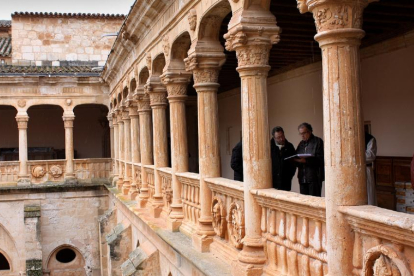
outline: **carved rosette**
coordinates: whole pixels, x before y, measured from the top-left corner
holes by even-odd
[[[46,173],[46,170],[42,167],[44,166],[38,165],[37,165],[33,167],[31,173],[34,178],[38,179],[44,177]]]
[[[52,165],[49,170],[50,175],[54,178],[58,178],[62,176],[63,172],[63,170],[61,166],[59,165]]]
[[[24,107],[26,106],[26,100],[23,99],[19,99],[17,103],[19,107],[23,108]]]
[[[406,259],[402,253],[388,246],[384,245],[379,245],[372,248],[367,251],[364,257],[364,263],[362,273],[361,275],[366,275],[381,276],[386,275],[393,276],[408,275],[412,275],[411,271]]]
[[[228,222],[229,237],[231,242],[237,249],[241,249],[243,246],[242,239],[244,238],[245,234],[244,215],[244,211],[242,207],[242,206],[235,202],[233,202],[230,206],[227,220]]]
[[[214,197],[212,201],[212,214],[213,218],[212,222],[213,226],[215,232],[219,237],[224,238],[225,236],[226,216],[224,207],[222,202],[220,198],[216,197]]]
[[[195,31],[197,23],[197,13],[195,9],[191,9],[188,14],[188,18],[189,26],[191,31]]]

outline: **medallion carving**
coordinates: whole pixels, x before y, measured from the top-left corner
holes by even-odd
[[[245,234],[244,217],[244,213],[243,209],[238,203],[234,202],[230,205],[229,211],[228,218],[227,217],[228,225],[229,237],[231,242],[237,249],[241,249],[243,246],[242,239],[244,238]]]
[[[197,13],[195,9],[191,9],[189,12],[188,16],[189,26],[191,31],[195,31],[197,23]]]
[[[216,197],[214,197],[212,203],[212,212],[213,218],[212,222],[213,226],[215,232],[219,237],[224,238],[225,236],[226,216],[224,207],[222,202],[220,198]]]
[[[70,99],[66,99],[66,101],[65,101],[67,106],[70,106],[72,104],[72,100]]]
[[[23,99],[19,99],[18,102],[18,106],[22,108],[26,106],[26,101]]]
[[[59,165],[52,165],[50,168],[50,173],[53,178],[58,178],[62,176],[63,172],[63,170],[61,166]]]
[[[31,173],[34,178],[42,178],[46,173],[45,169],[41,165],[37,165],[33,167]]]
[[[364,257],[364,263],[362,272],[361,276],[362,275],[385,276],[383,275],[391,276],[412,275],[408,264],[405,258],[402,253],[395,250],[388,246],[383,245],[379,245],[372,248],[367,251]]]

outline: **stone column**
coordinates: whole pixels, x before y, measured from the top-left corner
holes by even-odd
[[[108,115],[108,119],[110,131],[110,156],[112,160],[114,157],[114,128],[112,119],[112,115]]]
[[[122,111],[118,110],[118,132],[119,130],[118,137],[118,147],[119,157],[118,155],[119,160],[118,165],[119,163],[119,175],[117,183],[117,189],[122,191],[122,187],[124,182],[124,164],[123,162],[125,161],[124,156],[124,143],[125,145],[124,136],[124,122],[122,119]]]
[[[322,50],[323,80],[324,135],[325,149],[325,162],[326,204],[326,220],[328,232],[327,241],[329,275],[352,275],[353,266],[352,261],[353,237],[353,231],[339,210],[340,206],[354,206],[367,204],[364,133],[361,105],[360,82],[360,66],[359,45],[365,33],[361,28],[363,11],[369,1],[361,0],[336,1],[331,0],[314,0],[307,3],[299,1],[298,6],[302,14],[308,10],[313,13],[318,33],[315,37]]]
[[[74,171],[74,157],[73,134],[73,124],[75,117],[73,113],[73,112],[70,114],[64,114],[63,118],[65,130],[65,150],[66,160],[65,179],[65,183],[72,184],[77,183]]]
[[[165,86],[160,83],[158,77],[154,77],[158,81],[146,85],[150,96],[150,105],[152,109],[153,123],[153,137],[154,153],[154,180],[155,192],[151,200],[151,204],[150,208],[151,214],[155,217],[159,217],[161,213],[163,204],[162,187],[162,181],[158,171],[159,168],[168,167],[168,147],[167,132],[166,109],[168,104],[167,101],[167,95]]]
[[[25,242],[26,271],[25,275],[29,276],[36,275],[42,275],[42,243],[41,226],[40,228],[41,220],[41,206],[36,204],[37,205],[24,205],[24,233],[23,238]]]
[[[200,200],[201,210],[196,232],[192,239],[194,247],[201,252],[207,252],[215,234],[212,224],[212,217],[211,208],[212,194],[204,179],[214,177],[221,177],[219,129],[217,91],[219,86],[218,81],[218,77],[221,66],[225,60],[225,55],[221,52],[208,54],[205,58],[200,54],[193,54],[186,59],[186,69],[193,72],[194,82],[194,87],[198,95],[198,122],[199,144],[199,163],[200,185]]]
[[[113,119],[114,133],[114,162],[113,166],[114,174],[114,178],[112,184],[114,186],[115,186],[117,181],[118,181],[119,171],[118,172],[119,163],[118,165],[119,153],[119,138],[118,140],[119,133],[119,129],[117,120],[116,115],[114,112],[112,118]]]
[[[136,105],[133,105],[129,107],[129,115],[131,119],[131,150],[132,156],[131,154],[132,162],[134,164],[142,162],[141,161],[140,153],[139,122],[139,117],[137,107]],[[132,172],[133,178],[131,179],[132,183],[131,184],[131,188],[129,191],[129,196],[131,200],[134,200],[138,193],[136,176],[135,175],[135,166],[133,165],[132,168]]]
[[[167,72],[162,75],[162,80],[167,89],[168,95],[168,99],[170,106],[170,121],[172,168],[172,183],[173,197],[171,205],[171,212],[169,215],[167,223],[169,229],[173,231],[178,231],[184,216],[182,206],[181,196],[182,186],[177,178],[176,173],[188,171],[188,150],[186,122],[186,111],[185,102],[187,98],[187,87],[191,78],[191,74],[185,71],[181,72]]]
[[[21,185],[30,185],[30,177],[27,168],[28,153],[27,134],[27,130],[29,117],[26,113],[21,115],[20,114],[16,116],[16,120],[18,125],[19,135],[19,163],[20,161],[19,168],[18,180],[17,184],[20,186]]]
[[[151,112],[150,101],[148,93],[143,93],[143,88],[138,88],[138,109],[139,115],[140,137],[141,164],[141,187],[139,196],[137,198],[137,208],[145,208],[149,197],[149,192],[148,188],[147,175],[143,167],[145,165],[151,165],[153,162],[153,147],[152,142],[151,119]]]
[[[267,93],[267,78],[270,68],[268,64],[271,45],[277,42],[279,30],[274,17],[270,12],[262,11],[260,22],[268,24],[257,26],[252,24],[247,26],[242,23],[231,27],[226,36],[226,49],[230,51],[236,51],[238,62],[237,70],[241,79],[242,125],[243,165],[244,189],[245,235],[243,242],[243,248],[238,257],[238,262],[233,263],[233,275],[262,275],[266,259],[261,227],[261,208],[254,198],[250,191],[254,189],[264,189],[272,187],[271,157],[270,153]],[[248,11],[241,15],[247,19],[250,15]]]
[[[122,188],[122,194],[127,195],[131,187],[130,172],[129,164],[132,160],[131,155],[131,121],[129,115],[128,109],[124,109],[127,110],[122,113],[122,117],[124,124],[124,149],[123,147],[124,153],[124,182]]]

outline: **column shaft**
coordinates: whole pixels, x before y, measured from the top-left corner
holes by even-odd
[[[138,107],[135,106],[131,107],[129,112],[131,120],[131,152],[132,164],[140,163],[141,158],[140,157],[140,153],[139,122],[139,118],[137,108]],[[137,194],[138,194],[136,174],[135,171],[135,167],[133,164],[132,168],[132,179],[131,188],[128,193],[131,200],[134,200]]]
[[[131,149],[131,121],[129,117],[129,113],[127,112],[123,112],[124,130],[124,182],[122,187],[122,191],[124,195],[127,195],[131,187],[130,170],[130,165],[128,164],[132,161],[131,154],[132,156]]]
[[[114,119],[114,124],[113,122],[114,128],[114,165],[114,174],[116,177],[117,179],[118,175],[118,161],[119,156],[118,148],[119,150],[118,142],[119,144],[118,139],[119,133],[118,124],[116,121],[116,119]]]
[[[65,147],[66,163],[65,178],[65,182],[70,182],[75,181],[74,166],[74,157],[73,136],[73,124],[75,117],[75,116],[71,114],[72,115],[65,115],[63,116],[65,131]]]
[[[20,116],[22,115],[17,115],[16,118],[18,124],[19,136],[19,166],[18,185],[29,185],[30,183],[30,179],[27,168],[28,153],[27,134],[27,129],[29,117],[26,115]]]
[[[121,117],[121,114],[118,114],[118,128],[119,132],[118,136],[119,158],[119,175],[117,183],[117,187],[120,191],[121,190],[124,182],[124,176],[125,178],[124,169],[124,160],[125,162],[124,155],[124,143],[125,145],[124,136],[124,123]]]

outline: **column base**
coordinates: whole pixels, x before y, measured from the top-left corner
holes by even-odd
[[[136,199],[137,203],[137,209],[141,209],[146,208],[146,207],[148,203],[148,189],[143,188],[142,190],[141,188],[141,192],[137,197]]]
[[[122,187],[122,194],[124,195],[128,195],[128,193],[131,187],[131,185],[129,181],[130,180],[124,180]]]
[[[28,186],[32,184],[29,176],[19,176],[18,180],[17,181],[17,186]]]
[[[181,224],[182,224],[182,219],[178,219],[169,217],[167,219],[167,229],[171,231],[172,232],[179,232]]]
[[[131,201],[135,200],[138,195],[139,194],[137,189],[136,188],[134,189],[130,189],[128,193],[128,197]]]
[[[259,276],[263,275],[263,270],[264,266],[262,265],[255,265],[243,263],[238,260],[234,260],[231,265],[232,267],[231,269],[232,275],[245,276]]]
[[[163,203],[162,198],[153,198],[150,203],[149,209],[151,216],[155,218],[159,218],[163,209]]]
[[[201,235],[195,233],[195,234],[192,235],[192,244],[195,250],[202,253],[210,252],[210,246],[213,241],[213,236]],[[236,275],[238,274],[234,274],[232,275]]]

